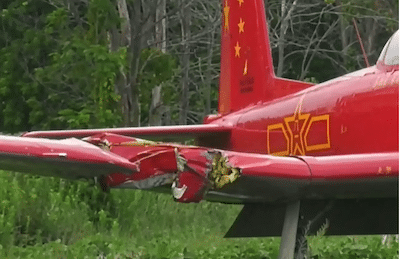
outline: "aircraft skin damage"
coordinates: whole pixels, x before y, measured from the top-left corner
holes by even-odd
[[[71,179],[98,178],[103,189],[116,188],[148,189],[171,186],[174,199],[179,202],[197,202],[204,200],[243,204],[250,203],[283,203],[295,200],[312,199],[331,199],[388,198],[397,196],[398,184],[398,152],[371,154],[342,155],[326,157],[293,156],[289,157],[280,157],[262,154],[227,151],[212,148],[155,142],[109,133],[101,133],[80,140],[76,139],[56,140],[0,136],[0,143],[0,162],[2,169]]]
[[[233,183],[241,174],[241,169],[230,164],[226,151],[221,151],[193,146],[185,146],[176,144],[160,143],[129,137],[106,133],[85,138],[85,141],[97,145],[105,150],[116,154],[127,159],[138,167],[138,172],[130,174],[113,173],[105,177],[102,181],[108,187],[143,189],[149,189],[169,184],[172,184],[172,192],[175,200],[181,202],[198,202],[203,199],[208,190],[216,190],[221,188],[228,184]]]

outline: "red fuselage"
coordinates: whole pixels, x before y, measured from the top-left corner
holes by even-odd
[[[398,151],[398,90],[399,80],[398,67],[372,66],[311,87],[297,93],[271,101],[257,104],[222,117],[207,118],[204,122],[234,127],[229,140],[217,144],[219,148],[237,151],[270,154],[282,156],[295,155],[321,156],[330,155],[355,154]],[[208,141],[203,144],[200,139],[200,145],[211,145]]]

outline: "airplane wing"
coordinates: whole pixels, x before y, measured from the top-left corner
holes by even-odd
[[[226,126],[222,126],[215,124],[205,124],[203,125],[193,125],[171,126],[134,127],[116,128],[70,130],[40,131],[28,132],[21,135],[24,137],[47,138],[54,139],[73,138],[81,138],[103,133],[110,133],[127,136],[134,136],[139,138],[152,139],[167,141],[178,139],[180,140],[197,137],[209,137],[218,138],[230,134],[231,128]]]
[[[55,176],[72,179],[91,178],[116,172],[120,172],[124,174],[130,174],[138,170],[137,165],[121,157],[110,152],[107,152],[96,146],[74,138],[62,140],[56,140],[28,138],[4,136],[0,136],[0,169],[49,176]]]
[[[54,140],[36,138],[0,136],[0,169],[63,177],[72,179],[102,177],[102,184],[112,188],[150,189],[162,186],[172,186],[172,192],[175,199],[181,202],[197,202],[203,199],[231,203],[262,203],[285,202],[298,199],[358,198],[397,197],[399,164],[398,152],[320,157],[279,157],[268,155],[237,152],[201,147],[155,142],[109,133],[101,133],[80,140],[76,139]]]

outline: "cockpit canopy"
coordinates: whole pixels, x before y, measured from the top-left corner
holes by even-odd
[[[384,47],[378,59],[377,64],[379,66],[392,66],[399,65],[399,31],[396,31],[394,34],[388,41]]]

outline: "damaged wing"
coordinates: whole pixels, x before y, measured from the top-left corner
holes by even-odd
[[[0,137],[0,169],[75,179],[97,177],[103,189],[116,188],[151,189],[159,187],[172,187],[172,193],[175,200],[181,202],[198,202],[204,199],[212,201],[231,203],[284,203],[292,200],[305,199],[316,199],[382,197],[397,197],[398,183],[398,152],[375,154],[345,155],[316,158],[312,157],[278,157],[269,155],[237,152],[201,147],[151,141],[109,133],[101,133],[80,140],[76,139],[55,140],[19,137]]]
[[[54,176],[71,179],[90,178],[109,174],[113,172],[119,172],[123,174],[131,174],[138,170],[137,164],[132,163],[124,158],[81,140],[75,139],[55,140],[26,138],[6,136],[0,136],[0,169],[49,176]]]
[[[87,142],[100,146],[111,152],[127,159],[131,162],[138,164],[139,171],[130,175],[115,173],[107,175],[103,181],[106,186],[114,188],[129,188],[148,189],[171,184],[174,198],[180,202],[198,202],[203,199],[220,202],[233,203],[261,202],[266,203],[284,203],[292,200],[301,199],[363,198],[368,197],[396,197],[398,188],[398,152],[389,153],[331,156],[318,158],[305,156],[301,157],[278,157],[269,155],[228,151],[202,147],[146,141],[134,138],[107,133],[98,135],[86,138]]]
[[[140,139],[107,133],[84,138],[88,142],[102,147],[106,150],[125,158],[131,162],[138,164],[139,168],[138,172],[129,175],[116,172],[108,175],[103,180],[103,185],[113,188],[149,189],[165,185],[171,184],[174,199],[180,202],[198,202],[204,199],[226,202],[232,202],[225,199],[224,195],[231,196],[237,199],[254,187],[243,185],[249,176],[254,177],[262,182],[266,178],[292,179],[296,182],[309,182],[311,175],[308,166],[301,159],[276,157],[265,155],[236,152],[193,146],[145,141]],[[245,197],[234,202],[243,202],[252,197]],[[261,187],[261,194],[266,192]],[[296,194],[296,187],[291,191]],[[215,194],[221,195],[214,199]],[[277,189],[272,186],[271,190]],[[244,181],[239,180],[244,177]]]
[[[108,187],[115,188],[149,189],[169,184],[172,184],[172,192],[175,199],[181,202],[198,202],[203,199],[208,190],[213,189],[220,189],[225,185],[233,182],[242,174],[240,169],[229,164],[227,158],[219,151],[212,149],[193,146],[155,142],[107,133],[103,133],[91,137],[85,138],[85,141],[100,146],[109,151],[122,157],[133,163],[137,164],[139,168],[138,172],[128,175],[117,172],[107,175],[103,180],[103,184]]]

